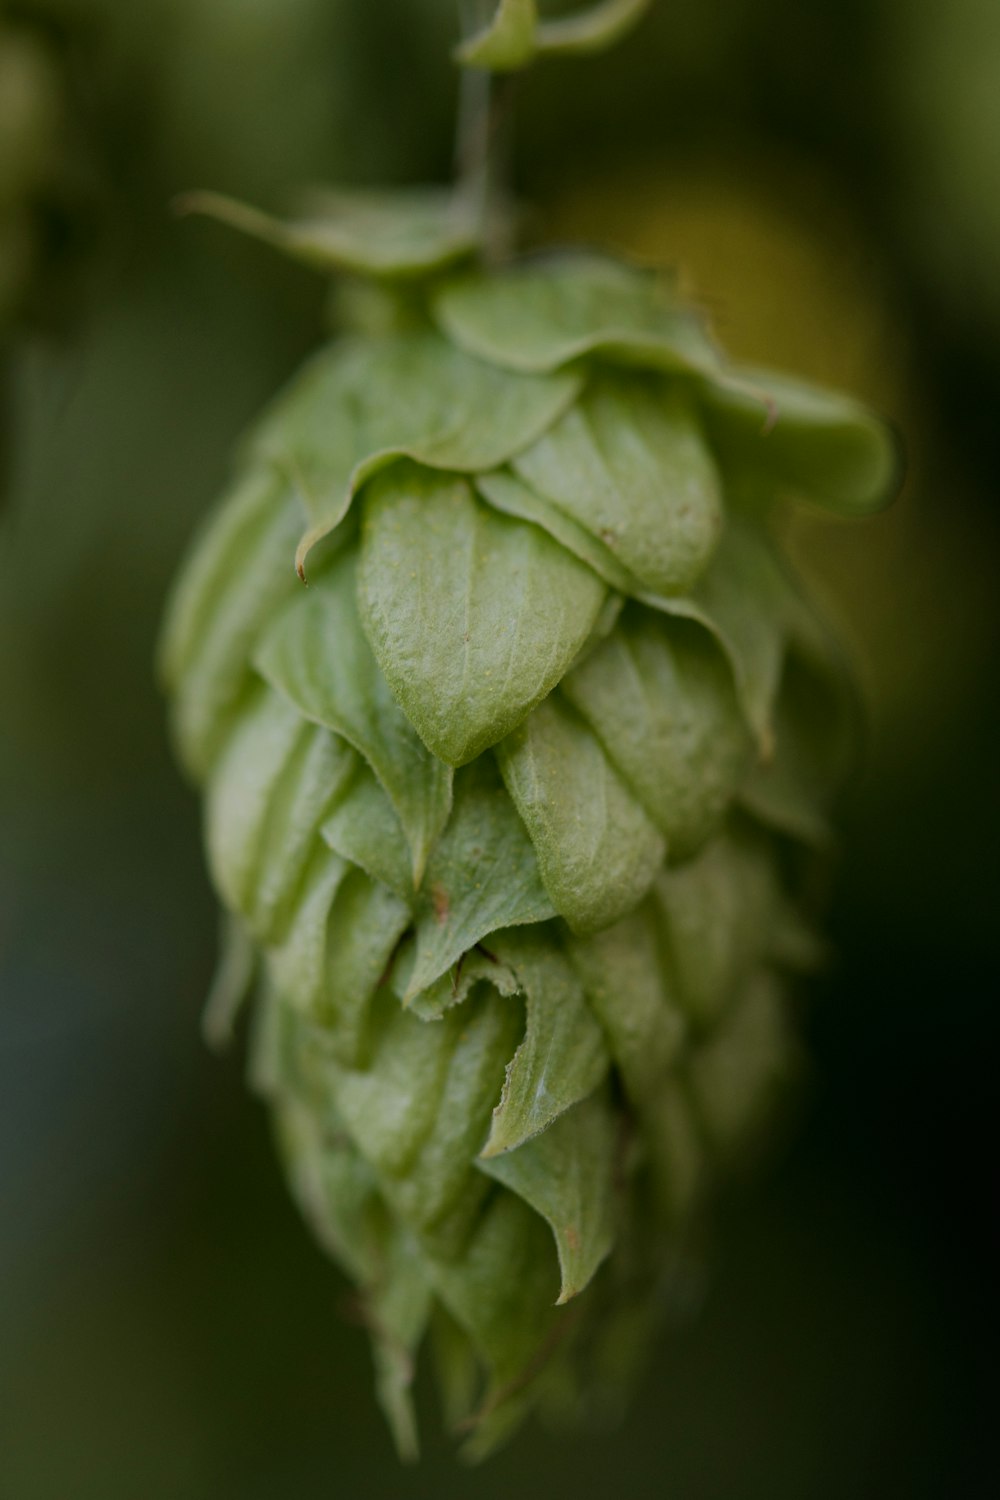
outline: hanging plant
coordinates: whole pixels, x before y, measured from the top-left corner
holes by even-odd
[[[839,646],[804,594],[773,536],[774,515],[796,500],[859,516],[885,503],[897,483],[897,451],[883,426],[852,399],[730,363],[667,278],[588,251],[507,258],[489,112],[466,103],[465,177],[453,191],[319,195],[285,220],[206,194],[188,200],[350,284],[354,324],[318,352],[247,437],[230,489],[193,547],[171,601],[161,653],[179,756],[205,792],[208,863],[229,918],[226,950],[206,1017],[210,1036],[224,1039],[242,1000],[254,993],[253,1080],[271,1107],[290,1185],[318,1238],[358,1287],[373,1342],[378,1393],[403,1456],[417,1452],[411,1385],[419,1348],[432,1344],[447,1419],[474,1457],[488,1453],[540,1402],[586,1414],[628,1385],[720,1179],[769,1126],[798,1065],[793,990],[823,955],[813,892],[831,840],[830,808],[851,756],[853,693]],[[622,0],[561,21],[540,22],[534,3],[506,0],[457,53],[479,81],[552,52],[599,48],[644,9]]]

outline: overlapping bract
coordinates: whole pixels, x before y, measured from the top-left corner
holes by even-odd
[[[406,331],[346,338],[323,349],[248,438],[236,484],[198,541],[174,595],[163,652],[180,754],[206,788],[208,858],[234,928],[209,1022],[224,1033],[256,953],[261,986],[254,1070],[274,1109],[292,1187],[317,1234],[359,1288],[375,1347],[379,1392],[402,1452],[416,1449],[410,1387],[418,1348],[433,1343],[447,1416],[478,1454],[497,1443],[539,1398],[586,1404],[642,1341],[651,1299],[721,1167],[752,1138],[793,1067],[796,1047],[785,1009],[790,977],[817,959],[806,880],[849,749],[849,696],[836,647],[809,610],[765,528],[773,503],[790,494],[859,513],[887,497],[896,457],[883,429],[853,402],[725,367],[699,322],[650,275],[589,256],[561,256],[498,272],[452,271],[426,283],[418,318],[408,289]]]

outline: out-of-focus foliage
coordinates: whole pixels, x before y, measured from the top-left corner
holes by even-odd
[[[57,187],[60,171],[60,156],[66,142],[64,101],[57,61],[47,48],[42,35],[28,26],[12,23],[0,7],[0,335],[21,309],[45,248],[44,205]]]
[[[56,48],[98,196],[94,288],[68,338],[34,337],[17,350],[6,445],[15,451],[0,542],[0,1039],[3,1195],[0,1429],[4,1485],[19,1500],[212,1500],[316,1493],[467,1494],[469,1484],[432,1454],[416,1488],[386,1459],[368,1397],[363,1331],[334,1325],[329,1273],[286,1206],[263,1127],[232,1069],[203,1056],[196,1026],[217,940],[192,803],[170,767],[150,664],[163,595],[185,538],[221,483],[233,438],[319,336],[322,307],[308,276],[207,225],[170,219],[172,195],[207,186],[280,209],[287,183],[445,180],[457,84],[447,54],[459,35],[453,0],[21,0],[10,12]],[[911,480],[901,504],[860,529],[814,526],[807,552],[865,646],[874,691],[868,775],[852,794],[838,886],[837,963],[810,1023],[818,1084],[797,1145],[769,1191],[730,1210],[705,1311],[667,1342],[647,1395],[622,1433],[554,1444],[541,1436],[476,1479],[477,1494],[668,1494],[744,1500],[976,1494],[993,1450],[978,1417],[985,1373],[987,1063],[993,982],[996,710],[992,684],[1000,633],[995,589],[998,357],[990,171],[1000,152],[990,80],[1000,25],[990,2],[661,0],[630,39],[593,61],[551,62],[519,80],[514,168],[534,239],[573,233],[677,261],[736,353],[856,387],[905,430]]]
[[[895,189],[923,274],[942,288],[953,311],[974,326],[988,320],[995,336],[1000,326],[1000,168],[997,157],[1000,138],[1000,25],[994,0],[953,0],[943,7],[928,0],[896,0],[888,6],[886,41],[894,63],[888,85],[893,112],[893,157],[899,175]]]

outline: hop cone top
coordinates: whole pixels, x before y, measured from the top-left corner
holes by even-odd
[[[767,528],[776,504],[790,497],[861,515],[889,497],[898,463],[886,430],[853,400],[724,361],[700,320],[659,276],[594,254],[553,254],[487,270],[461,201],[438,196],[398,202],[341,194],[284,223],[204,195],[196,202],[321,265],[367,274],[373,319],[321,349],[246,438],[234,484],[198,539],[174,592],[161,655],[181,758],[206,788],[207,845],[214,880],[233,921],[208,1024],[222,1034],[253,973],[259,977],[254,1076],[272,1102],[292,1185],[317,1234],[359,1288],[374,1343],[379,1393],[403,1453],[416,1450],[410,1383],[424,1337],[434,1346],[446,1416],[478,1455],[503,1438],[538,1399],[580,1411],[619,1393],[665,1278],[722,1165],[753,1136],[796,1055],[785,1003],[790,976],[816,960],[811,872],[829,836],[827,814],[850,749],[850,691],[836,643],[809,607]]]

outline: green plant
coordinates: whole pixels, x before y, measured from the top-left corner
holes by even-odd
[[[431,1338],[447,1417],[475,1457],[490,1451],[538,1401],[579,1414],[622,1396],[678,1264],[722,1173],[761,1136],[797,1063],[790,990],[821,954],[813,910],[831,803],[850,755],[851,689],[836,642],[803,596],[771,534],[773,518],[789,496],[859,515],[882,503],[895,484],[897,454],[883,427],[853,401],[762,371],[732,368],[663,277],[591,253],[563,252],[495,263],[496,203],[484,154],[455,192],[326,195],[286,221],[204,194],[192,202],[343,278],[344,334],[318,353],[246,440],[234,485],[196,544],[173,596],[162,651],[179,754],[205,790],[208,858],[231,925],[207,1028],[221,1038],[256,975],[255,1082],[271,1103],[291,1186],[317,1235],[357,1285],[374,1344],[379,1394],[403,1455],[417,1450],[410,1388],[418,1347]],[[538,27],[534,4],[508,0],[459,57],[473,68],[513,68],[548,50],[591,48],[642,7],[612,2],[586,22]]]

